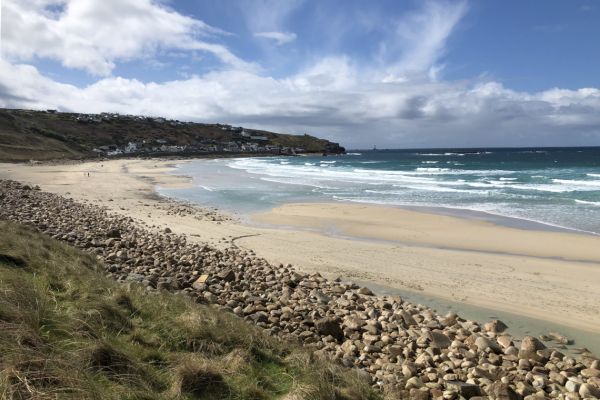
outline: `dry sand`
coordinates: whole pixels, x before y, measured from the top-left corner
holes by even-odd
[[[289,204],[252,218],[257,224],[252,225],[234,221],[216,222],[168,214],[164,202],[153,192],[154,185],[165,187],[181,187],[191,184],[190,179],[167,174],[177,161],[153,160],[112,160],[107,162],[90,162],[65,165],[28,165],[0,164],[0,178],[7,178],[40,185],[43,189],[104,206],[160,228],[168,226],[175,232],[188,234],[192,240],[208,241],[217,246],[226,246],[233,241],[237,246],[249,248],[272,262],[293,263],[298,269],[310,272],[316,271],[328,277],[338,276],[416,291],[424,294],[554,322],[600,334],[600,237],[571,233],[525,230],[500,226],[487,222],[384,207],[332,203],[322,204]]]

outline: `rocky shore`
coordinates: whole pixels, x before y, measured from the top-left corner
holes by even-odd
[[[576,358],[561,353],[561,347],[569,340],[555,333],[548,342],[529,336],[520,340],[505,333],[506,325],[497,320],[481,325],[452,314],[442,316],[424,306],[407,303],[398,297],[377,297],[368,288],[337,280],[328,280],[317,274],[307,275],[298,272],[290,265],[275,265],[233,245],[224,249],[191,241],[168,228],[161,231],[153,230],[130,218],[109,213],[101,207],[81,203],[13,181],[0,181],[0,218],[29,225],[44,233],[94,254],[103,261],[108,275],[119,281],[144,285],[149,290],[170,290],[194,297],[198,302],[214,304],[285,339],[297,340],[314,349],[316,354],[338,360],[342,365],[359,368],[376,385],[398,398],[433,399],[515,399],[526,398],[591,399],[600,397],[600,361],[588,352]]]

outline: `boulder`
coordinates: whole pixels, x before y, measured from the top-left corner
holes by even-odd
[[[509,335],[501,335],[496,338],[496,340],[500,345],[501,347],[505,349],[513,345],[512,337]]]
[[[226,282],[230,282],[235,280],[235,274],[233,270],[229,269],[224,269],[226,270],[220,271],[217,275],[217,277]]]
[[[572,344],[572,340],[566,337],[566,336],[556,332],[550,332],[548,335],[552,340],[560,344],[569,345],[567,344]]]
[[[257,323],[266,323],[268,320],[268,315],[267,313],[263,311],[259,311],[254,314],[251,315],[252,320],[253,320]]]
[[[119,229],[111,229],[106,232],[106,237],[109,238],[121,238],[121,233]]]
[[[600,389],[588,383],[583,383],[580,387],[578,392],[581,397],[586,399],[591,398],[600,398]]]
[[[361,327],[365,325],[365,321],[357,317],[349,317],[344,320],[343,324],[346,328],[351,330],[354,331],[360,330]]]
[[[518,394],[507,384],[499,381],[493,383],[486,388],[486,392],[488,396],[492,399],[497,400],[520,400],[523,398]]]
[[[366,287],[361,287],[363,288],[358,289],[358,294],[369,296],[374,296],[374,294],[370,289]]]
[[[495,353],[500,353],[501,351],[500,347],[497,342],[493,340],[483,336],[480,336],[476,338],[474,343],[477,347],[479,351],[483,351],[487,348],[489,348]]]
[[[406,311],[402,310],[399,314],[404,322],[407,326],[412,326],[417,325],[417,324],[416,320],[412,317],[412,315]]]
[[[522,341],[519,352],[519,358],[526,358],[537,359],[538,357],[536,353],[539,349],[540,350],[546,349],[546,346],[538,339],[532,336],[526,336]]]
[[[484,329],[488,332],[499,333],[504,332],[507,328],[508,330],[508,326],[501,321],[497,319],[495,319],[485,324],[484,325]]]
[[[435,330],[431,332],[431,345],[434,347],[441,348],[439,349],[444,349],[448,348],[451,344],[452,343],[450,339],[445,334],[440,331]]]
[[[445,385],[448,390],[454,391],[458,393],[463,397],[467,399],[480,395],[481,393],[480,387],[478,385],[464,382],[460,381],[448,381]]]
[[[581,375],[587,378],[596,377],[596,378],[600,378],[600,370],[596,369],[588,368],[580,371]]]
[[[325,318],[315,321],[315,327],[318,333],[324,336],[332,335],[336,340],[340,340],[343,338],[344,334],[339,322],[332,318]]]
[[[215,303],[218,301],[218,297],[214,294],[211,292],[207,292],[209,291],[205,292],[203,296],[205,300],[209,303]]]
[[[425,387],[421,388],[411,388],[409,392],[409,398],[415,400],[429,400],[430,396],[429,391],[429,389]]]
[[[423,380],[422,382],[421,378],[413,376],[407,380],[405,387],[407,389],[418,388],[416,389],[423,387],[424,385]]]
[[[205,274],[202,275],[196,279],[192,285],[192,289],[193,288],[197,290],[202,290],[205,288],[207,279],[208,281],[209,275]]]

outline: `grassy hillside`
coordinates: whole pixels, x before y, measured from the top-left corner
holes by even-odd
[[[70,158],[79,158],[83,157],[85,153],[84,149],[73,143],[69,143],[65,138],[42,134],[31,131],[34,127],[33,124],[0,110],[0,160],[11,161],[24,161],[32,159],[40,160]]]
[[[125,286],[103,277],[100,266],[93,257],[26,228],[0,221],[0,399],[174,399],[373,399],[378,398],[356,372],[341,369],[316,358],[304,349],[268,336],[237,317],[214,308],[196,304],[186,297],[169,293],[147,291],[133,284]]]
[[[152,143],[159,141],[178,146],[194,146],[200,143],[227,143],[231,141],[248,140],[242,138],[239,133],[217,124],[187,123],[149,118],[120,116],[114,117],[91,116],[72,113],[51,113],[40,111],[0,109],[0,161],[17,161],[61,159],[73,159],[94,156],[93,149],[103,146],[124,146],[131,142],[143,142]],[[251,135],[267,137],[267,141],[260,143],[290,147],[300,147],[310,152],[323,152],[336,153],[344,150],[334,143],[308,135],[296,136],[256,130],[245,130]]]

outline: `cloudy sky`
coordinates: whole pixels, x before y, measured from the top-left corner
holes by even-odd
[[[291,133],[308,133],[338,141],[350,148],[377,146],[381,148],[513,146],[600,145],[600,3],[592,0],[469,1],[255,0],[2,0],[0,79],[0,107],[89,112],[111,112],[163,116],[184,120],[227,123]]]

